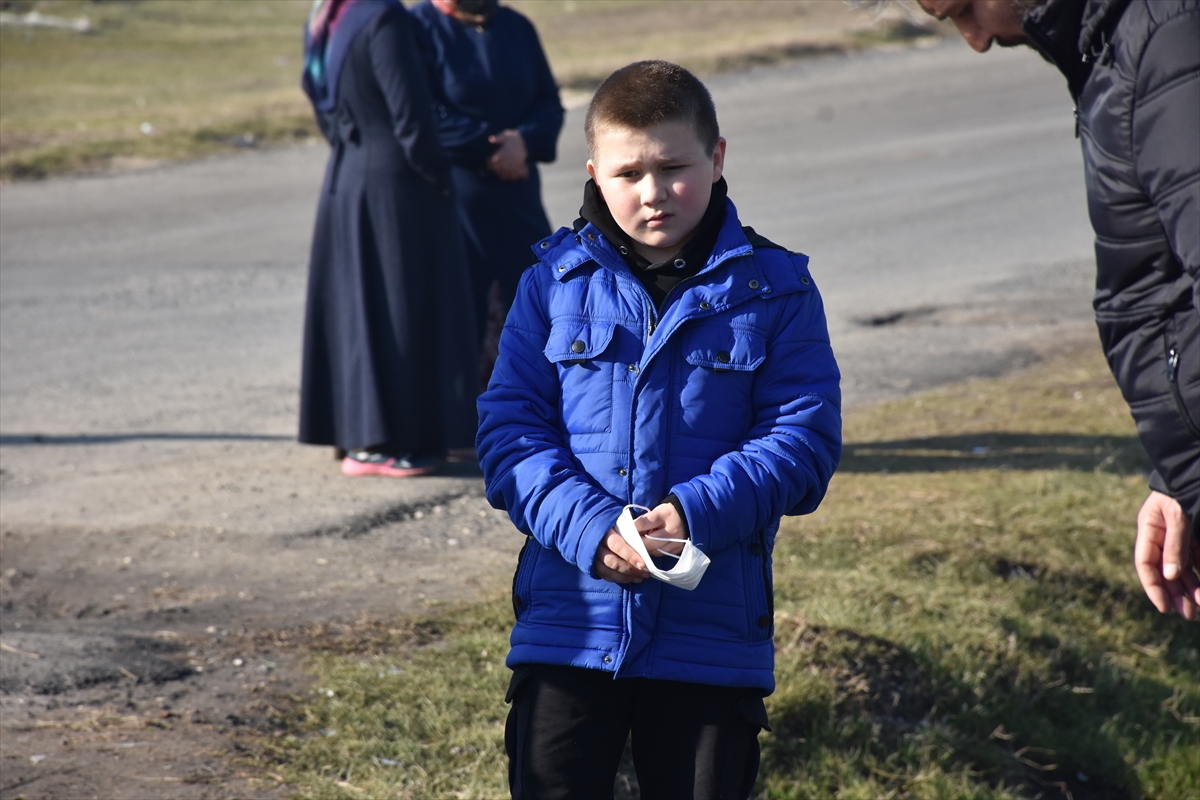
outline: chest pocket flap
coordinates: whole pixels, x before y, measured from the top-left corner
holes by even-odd
[[[691,365],[719,371],[749,372],[755,370],[766,358],[766,342],[760,334],[750,329],[706,327],[696,331],[688,338],[684,347],[684,358]]]
[[[579,320],[555,320],[552,326],[544,352],[549,361],[560,364],[585,361],[595,359],[607,349],[612,340],[616,324],[611,322],[602,322]]]

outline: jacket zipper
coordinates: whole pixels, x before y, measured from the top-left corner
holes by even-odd
[[[1175,347],[1169,347],[1167,354],[1167,379],[1177,407],[1186,427],[1194,438],[1200,439],[1200,428],[1192,418],[1189,412],[1178,383],[1178,374],[1179,352]]]

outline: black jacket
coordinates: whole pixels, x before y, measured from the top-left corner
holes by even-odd
[[[1177,498],[1195,523],[1200,519],[1200,0],[1051,0],[1025,18],[1025,29],[1037,48],[1063,72],[1076,103],[1078,133],[1082,141],[1090,216],[1096,235],[1097,278],[1094,308],[1101,339],[1109,364],[1136,421],[1139,436],[1155,468],[1150,487]]]

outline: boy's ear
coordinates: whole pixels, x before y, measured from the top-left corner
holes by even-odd
[[[586,168],[588,173],[590,177],[594,180],[596,179],[596,171],[593,162],[590,158],[586,163]]]
[[[713,153],[713,183],[715,183],[722,177],[726,148],[726,139],[721,136],[718,140],[717,145]]]

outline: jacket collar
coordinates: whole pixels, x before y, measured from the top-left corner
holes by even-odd
[[[1074,98],[1078,98],[1091,72],[1093,63],[1101,57],[1108,44],[1106,36],[1131,0],[1049,0],[1025,16],[1023,26],[1033,45],[1046,59],[1057,66],[1067,80],[1069,89]]]
[[[570,276],[574,270],[590,261],[594,261],[601,266],[613,272],[632,275],[630,268],[623,257],[594,224],[590,223],[575,232],[565,228],[534,246],[534,252],[538,254],[543,262],[552,266],[554,277],[560,281]],[[725,218],[708,259],[698,274],[709,272],[728,260],[752,254],[753,250],[740,225],[733,202],[726,198]]]

